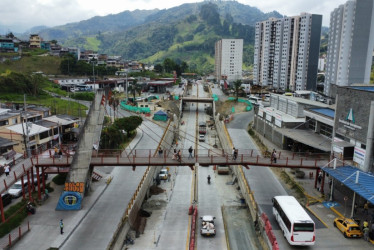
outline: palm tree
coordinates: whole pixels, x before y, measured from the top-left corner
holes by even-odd
[[[241,80],[237,80],[233,82],[234,94],[235,92],[236,98],[236,102],[238,99],[239,92],[242,88],[242,85],[241,87],[242,82]]]
[[[130,86],[129,87],[128,91],[132,94],[133,94],[134,102],[135,104],[135,100],[136,94],[140,95],[142,90],[142,87],[139,85],[137,85],[137,80],[134,80]]]

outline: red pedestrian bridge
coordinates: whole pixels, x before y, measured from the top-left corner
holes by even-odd
[[[276,162],[268,157],[262,157],[259,151],[253,150],[240,150],[236,158],[228,151],[215,149],[211,150],[198,150],[198,154],[193,153],[192,157],[189,155],[188,150],[181,150],[181,160],[174,159],[173,155],[173,151],[169,150],[159,153],[154,150],[126,150],[122,151],[110,150],[101,150],[92,154],[90,166],[129,166],[133,167],[140,166],[188,166],[192,167],[197,164],[201,166],[218,165],[232,165],[276,167],[283,168],[294,168],[317,169],[328,164],[330,160],[327,155],[302,155],[296,154],[286,155],[281,152],[277,152],[277,158]],[[69,167],[72,161],[73,155],[68,153],[60,158],[43,155],[33,156],[31,159],[32,165],[39,167],[44,167],[65,168]]]

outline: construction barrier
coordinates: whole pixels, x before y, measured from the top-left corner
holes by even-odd
[[[195,206],[192,217],[191,230],[190,236],[189,247],[190,250],[194,250],[195,248],[195,242],[196,228],[196,224],[198,211],[197,210],[197,206]]]

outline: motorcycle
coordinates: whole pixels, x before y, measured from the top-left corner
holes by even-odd
[[[35,207],[30,203],[32,202],[28,202],[26,206],[26,210],[28,213],[35,214]]]

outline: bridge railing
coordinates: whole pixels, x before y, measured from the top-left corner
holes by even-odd
[[[189,154],[188,150],[181,151],[181,160],[176,160],[173,156],[173,150],[168,150],[164,151],[160,154],[154,150],[133,150],[131,153],[127,152],[117,152],[109,151],[106,153],[93,154],[91,160],[91,164],[97,166],[103,165],[122,166],[149,166],[153,165],[157,166],[164,165],[187,165],[191,166],[198,162],[201,165],[252,165],[276,167],[305,168],[310,168],[315,169],[324,166],[333,166],[329,159],[323,158],[311,158],[305,157],[295,158],[287,156],[281,157],[275,161],[271,158],[263,157],[254,151],[248,151],[247,154],[239,153],[235,159],[233,155],[226,150],[207,150],[200,152],[200,149],[198,155],[192,154],[192,158]],[[35,155],[32,159],[33,165],[44,166],[66,166],[71,165],[72,157],[67,155],[57,159],[43,155],[39,157]],[[339,162],[338,166],[344,165],[344,162]]]

